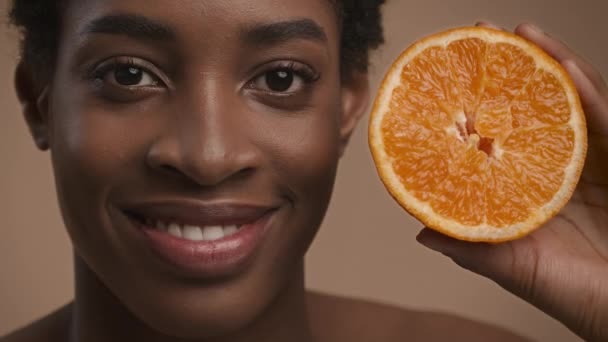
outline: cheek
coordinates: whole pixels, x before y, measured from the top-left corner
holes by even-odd
[[[335,118],[337,114],[329,110],[320,115],[313,115],[300,118],[293,118],[280,129],[270,137],[274,140],[272,145],[274,149],[270,154],[275,156],[272,160],[272,168],[277,174],[281,181],[295,196],[297,200],[309,200],[313,197],[326,196],[330,193],[339,156],[339,131]]]
[[[276,250],[268,252],[274,254],[268,257],[270,267],[269,272],[273,270],[284,270],[283,275],[294,268],[292,263],[300,261],[313,239],[320,225],[329,204],[334,182],[339,156],[339,129],[337,121],[339,106],[328,105],[324,110],[314,114],[288,118],[268,137],[273,140],[272,146],[273,150],[265,154],[272,155],[272,168],[276,182],[288,196],[291,196],[292,204],[282,221],[287,226],[276,229],[277,246],[282,246]]]
[[[51,110],[51,153],[58,198],[65,224],[74,246],[85,259],[89,259],[101,245],[108,247],[107,241],[116,239],[108,214],[107,199],[112,188],[130,178],[137,169],[144,140],[133,134],[134,123],[132,118],[122,113],[117,113],[88,102],[76,86],[72,90],[54,94]],[[145,127],[137,131],[145,132]]]
[[[125,136],[115,130],[110,129],[108,123],[99,116],[79,111],[72,108],[54,115],[51,145],[51,152],[57,189],[60,205],[64,213],[64,219],[70,234],[77,226],[79,230],[88,230],[92,232],[96,229],[93,218],[103,219],[104,199],[109,187],[125,168],[127,151],[123,149]]]
[[[118,114],[71,104],[73,105],[57,106],[54,115],[52,126],[51,150],[54,163],[59,175],[83,177],[77,181],[85,183],[96,183],[100,186],[109,182],[129,170],[141,149],[137,136],[133,134],[133,124],[128,117],[122,117]]]
[[[89,94],[82,84],[71,84],[69,80],[58,80],[64,84],[72,85],[52,94],[53,101],[51,109],[51,151],[57,184],[59,193],[69,191],[87,195],[87,201],[96,205],[95,200],[107,196],[111,188],[140,176],[145,164],[145,155],[147,148],[158,130],[163,124],[159,119],[163,113],[158,110],[158,101],[151,101],[129,106],[106,103]]]

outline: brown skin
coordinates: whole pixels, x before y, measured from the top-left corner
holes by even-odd
[[[512,340],[519,338],[492,328],[454,318],[412,313],[375,304],[307,293],[304,288],[303,257],[317,231],[328,204],[339,159],[354,128],[367,106],[369,98],[367,75],[355,72],[346,84],[340,81],[338,20],[327,0],[198,1],[150,0],[72,1],[64,14],[58,60],[49,84],[33,84],[29,66],[20,64],[15,82],[28,124],[38,147],[51,150],[60,207],[74,248],[76,292],[74,302],[2,341],[181,341],[186,339],[201,341],[400,341],[410,338],[442,339],[456,336]],[[133,228],[122,212],[124,203],[149,199],[208,202],[237,201],[278,207],[273,225],[253,263],[226,278],[206,279],[187,277],[158,260],[132,238]],[[170,34],[162,39],[121,34],[83,33],[91,22],[104,16],[120,14],[139,15],[169,28]],[[323,29],[325,39],[291,38],[252,43],[242,37],[254,26],[307,18]],[[265,76],[277,68],[294,61],[298,70],[311,69],[319,78],[308,83],[297,71],[290,97],[269,89]],[[120,85],[110,61],[132,63],[146,74],[136,86]],[[450,329],[443,331],[430,321]]]
[[[498,342],[530,341],[498,327],[471,321],[466,319],[446,314],[426,312],[410,311],[392,306],[312,292],[306,294],[313,338],[317,342],[332,342],[341,341],[364,342],[376,341],[387,342],[419,341],[430,342],[456,341],[483,342],[489,341]],[[69,336],[70,321],[72,316],[72,305],[68,305],[6,338],[0,341],[5,342],[70,341]]]

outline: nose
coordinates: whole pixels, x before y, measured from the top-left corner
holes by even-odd
[[[153,169],[161,172],[187,178],[201,186],[214,186],[254,171],[259,167],[261,155],[254,143],[252,133],[245,110],[239,103],[233,90],[220,91],[218,82],[211,81],[193,91],[191,95],[180,96],[172,108],[176,108],[167,120],[168,124],[151,145],[147,154],[147,163]]]

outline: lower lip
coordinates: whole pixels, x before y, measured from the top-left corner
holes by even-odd
[[[192,241],[172,236],[165,232],[138,224],[147,239],[152,250],[162,259],[169,264],[190,275],[205,278],[214,278],[234,275],[250,264],[260,246],[272,216],[272,212],[269,212],[253,223],[241,226],[238,231],[233,234],[217,240],[209,241]]]

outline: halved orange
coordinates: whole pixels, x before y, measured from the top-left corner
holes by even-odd
[[[372,111],[369,126],[369,144],[381,180],[398,203],[428,227],[461,240],[495,242],[512,240],[527,235],[559,212],[571,197],[580,176],[586,154],[587,140],[585,118],[575,86],[562,66],[534,44],[514,34],[483,27],[467,27],[442,32],[420,40],[404,51],[392,65],[380,86]]]

